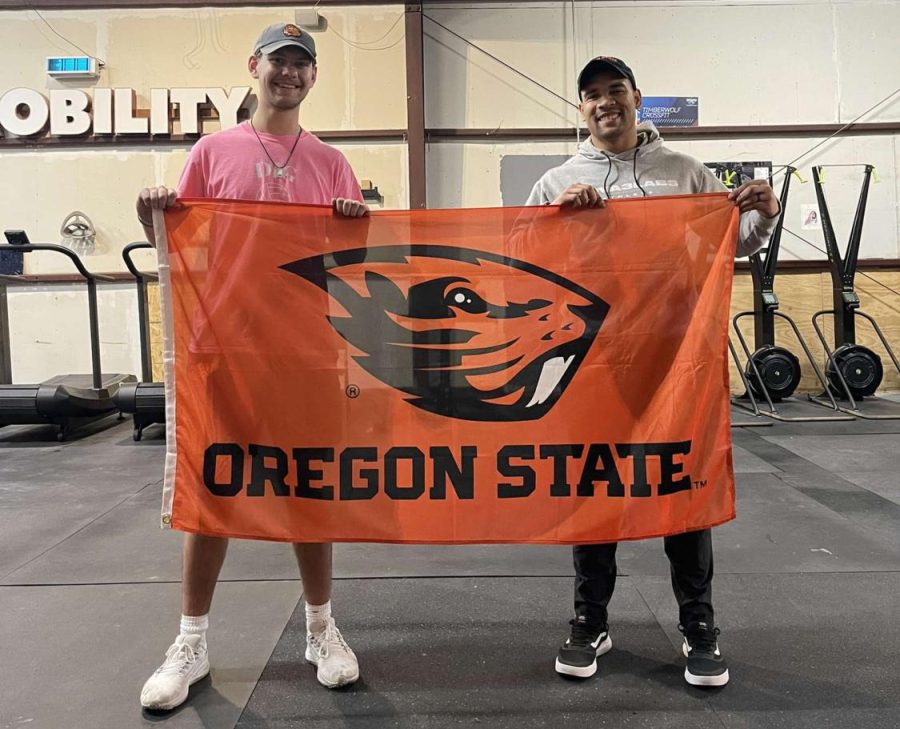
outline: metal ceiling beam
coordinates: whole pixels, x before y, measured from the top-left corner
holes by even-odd
[[[844,130],[837,136],[900,135],[900,122],[856,123],[845,129],[838,124],[762,125],[736,126],[660,127],[659,131],[667,139],[692,140],[726,138],[818,137]],[[421,128],[417,122],[413,129],[421,131],[422,139],[417,138],[413,148],[424,157],[425,143],[450,142],[463,143],[519,141],[549,142],[554,141],[571,142],[577,140],[574,127],[488,129],[484,128]],[[154,136],[146,135],[115,135],[64,137],[37,136],[25,138],[0,136],[0,148],[83,148],[161,146],[184,147],[194,145],[198,136]],[[311,130],[321,139],[330,143],[371,143],[376,144],[409,142],[411,137],[408,129],[368,129],[364,130]],[[417,157],[415,169],[424,171],[424,162]],[[584,139],[589,132],[582,128],[579,138]],[[425,199],[423,188],[419,199]],[[414,169],[410,161],[410,173]]]
[[[405,34],[406,46],[407,125],[408,165],[409,209],[419,209],[427,207],[426,182],[426,144],[424,86],[424,57],[423,18],[421,5],[407,5],[405,10],[406,30]]]
[[[900,122],[873,122],[848,125],[836,124],[806,124],[670,127],[659,127],[661,134],[668,139],[761,138],[794,137],[815,137],[842,132],[838,137],[863,135],[900,134]],[[575,141],[577,136],[575,127],[551,127],[543,128],[427,128],[427,142],[497,142],[507,140],[557,141]],[[580,139],[587,138],[587,129],[580,129]]]

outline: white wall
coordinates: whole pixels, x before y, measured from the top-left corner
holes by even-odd
[[[620,56],[633,68],[639,86],[646,95],[700,96],[701,125],[789,124],[846,122],[898,88],[900,5],[896,0],[793,1],[739,0],[642,2],[601,2],[576,4],[574,14],[570,3],[482,6],[440,6],[426,8],[426,14],[571,102],[576,103],[575,75],[588,59],[599,54]],[[426,19],[426,68],[427,126],[432,127],[541,127],[576,118],[567,105]],[[900,95],[865,120],[900,120]]]
[[[13,381],[19,383],[35,383],[59,374],[90,374],[91,368],[88,309],[86,287],[65,284],[10,289],[8,296]],[[137,298],[134,285],[118,284],[98,285],[98,313],[101,349],[101,365],[104,373],[115,372],[133,374],[140,378],[140,345],[138,329]]]
[[[434,142],[428,148],[428,194],[430,207],[468,207],[501,205],[500,176],[502,158],[507,155],[554,155],[575,153],[575,143],[517,141],[503,144]],[[900,192],[897,176],[892,170],[900,169],[900,149],[894,136],[858,136],[833,142],[816,151],[814,161],[821,164],[844,163],[850,160],[863,160],[876,166],[878,181],[870,185],[860,256],[864,258],[900,258],[900,210],[897,203]],[[674,141],[669,146],[705,161],[748,160],[773,160],[776,164],[794,159],[820,140],[816,138],[769,138],[765,139]],[[826,195],[839,244],[846,245],[862,180],[862,167],[825,169]],[[817,204],[809,163],[799,163],[802,181],[792,179],[784,226],[824,250],[822,230],[806,231],[801,229],[802,206]],[[786,259],[816,260],[825,258],[824,253],[786,233],[782,238],[781,255]],[[779,193],[782,179],[779,175],[775,182]]]
[[[446,6],[428,8],[425,13],[563,97],[577,103],[575,77],[587,59],[600,54],[617,55],[629,63],[645,96],[699,96],[701,124],[708,126],[846,123],[900,87],[900,2],[858,0],[851,2],[737,0],[700,2],[598,2],[586,4],[548,3],[540,5]],[[426,20],[426,89],[428,126],[485,128],[572,127],[579,117],[572,107]],[[871,186],[861,253],[864,258],[900,258],[898,183],[900,145],[896,135],[852,135],[833,140],[797,161],[807,185],[794,182],[785,225],[798,231],[801,205],[816,202],[810,171],[811,164],[874,163],[880,182]],[[550,143],[433,142],[428,149],[429,206],[500,205],[500,163],[505,154],[556,154],[574,151],[575,144]],[[674,142],[671,146],[706,161],[773,160],[776,165],[795,160],[823,140],[811,137]],[[857,200],[862,169],[828,169],[826,192],[839,239],[845,242]],[[900,121],[900,93],[860,121]],[[781,243],[787,257],[823,259],[816,249],[787,235]],[[812,231],[810,239],[821,247],[821,231]]]

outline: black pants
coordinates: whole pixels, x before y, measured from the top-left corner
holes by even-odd
[[[712,603],[713,560],[711,530],[701,530],[663,538],[665,550],[670,562],[672,587],[679,606],[679,624],[686,626],[694,622],[705,621],[709,626],[714,626],[714,613]],[[598,627],[605,626],[608,621],[607,607],[614,590],[617,571],[615,557],[617,544],[578,545],[573,548],[575,571],[575,616],[585,616],[589,625]]]

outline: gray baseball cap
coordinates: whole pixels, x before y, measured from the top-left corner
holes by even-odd
[[[254,45],[253,54],[267,54],[284,47],[294,45],[305,51],[315,62],[316,56],[315,43],[311,35],[294,24],[288,23],[279,23],[267,27],[261,34]]]

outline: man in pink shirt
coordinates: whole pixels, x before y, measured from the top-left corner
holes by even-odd
[[[137,200],[137,215],[150,242],[155,242],[151,210],[174,206],[180,197],[258,200],[331,205],[338,216],[361,217],[368,213],[353,171],[342,154],[302,128],[299,123],[299,107],[315,83],[317,74],[315,43],[309,34],[292,24],[275,24],[263,30],[248,61],[248,71],[258,82],[258,107],[249,122],[201,138],[192,149],[176,190],[160,186],[142,189]],[[191,685],[210,673],[206,636],[213,592],[226,554],[228,539],[186,533],[184,538],[181,623],[179,635],[166,653],[166,659],[144,685],[141,695],[141,706],[151,710],[172,710],[186,700]],[[306,603],[307,633],[306,659],[317,666],[317,680],[332,689],[357,681],[359,674],[357,658],[345,641],[331,616],[332,544],[294,544]]]

